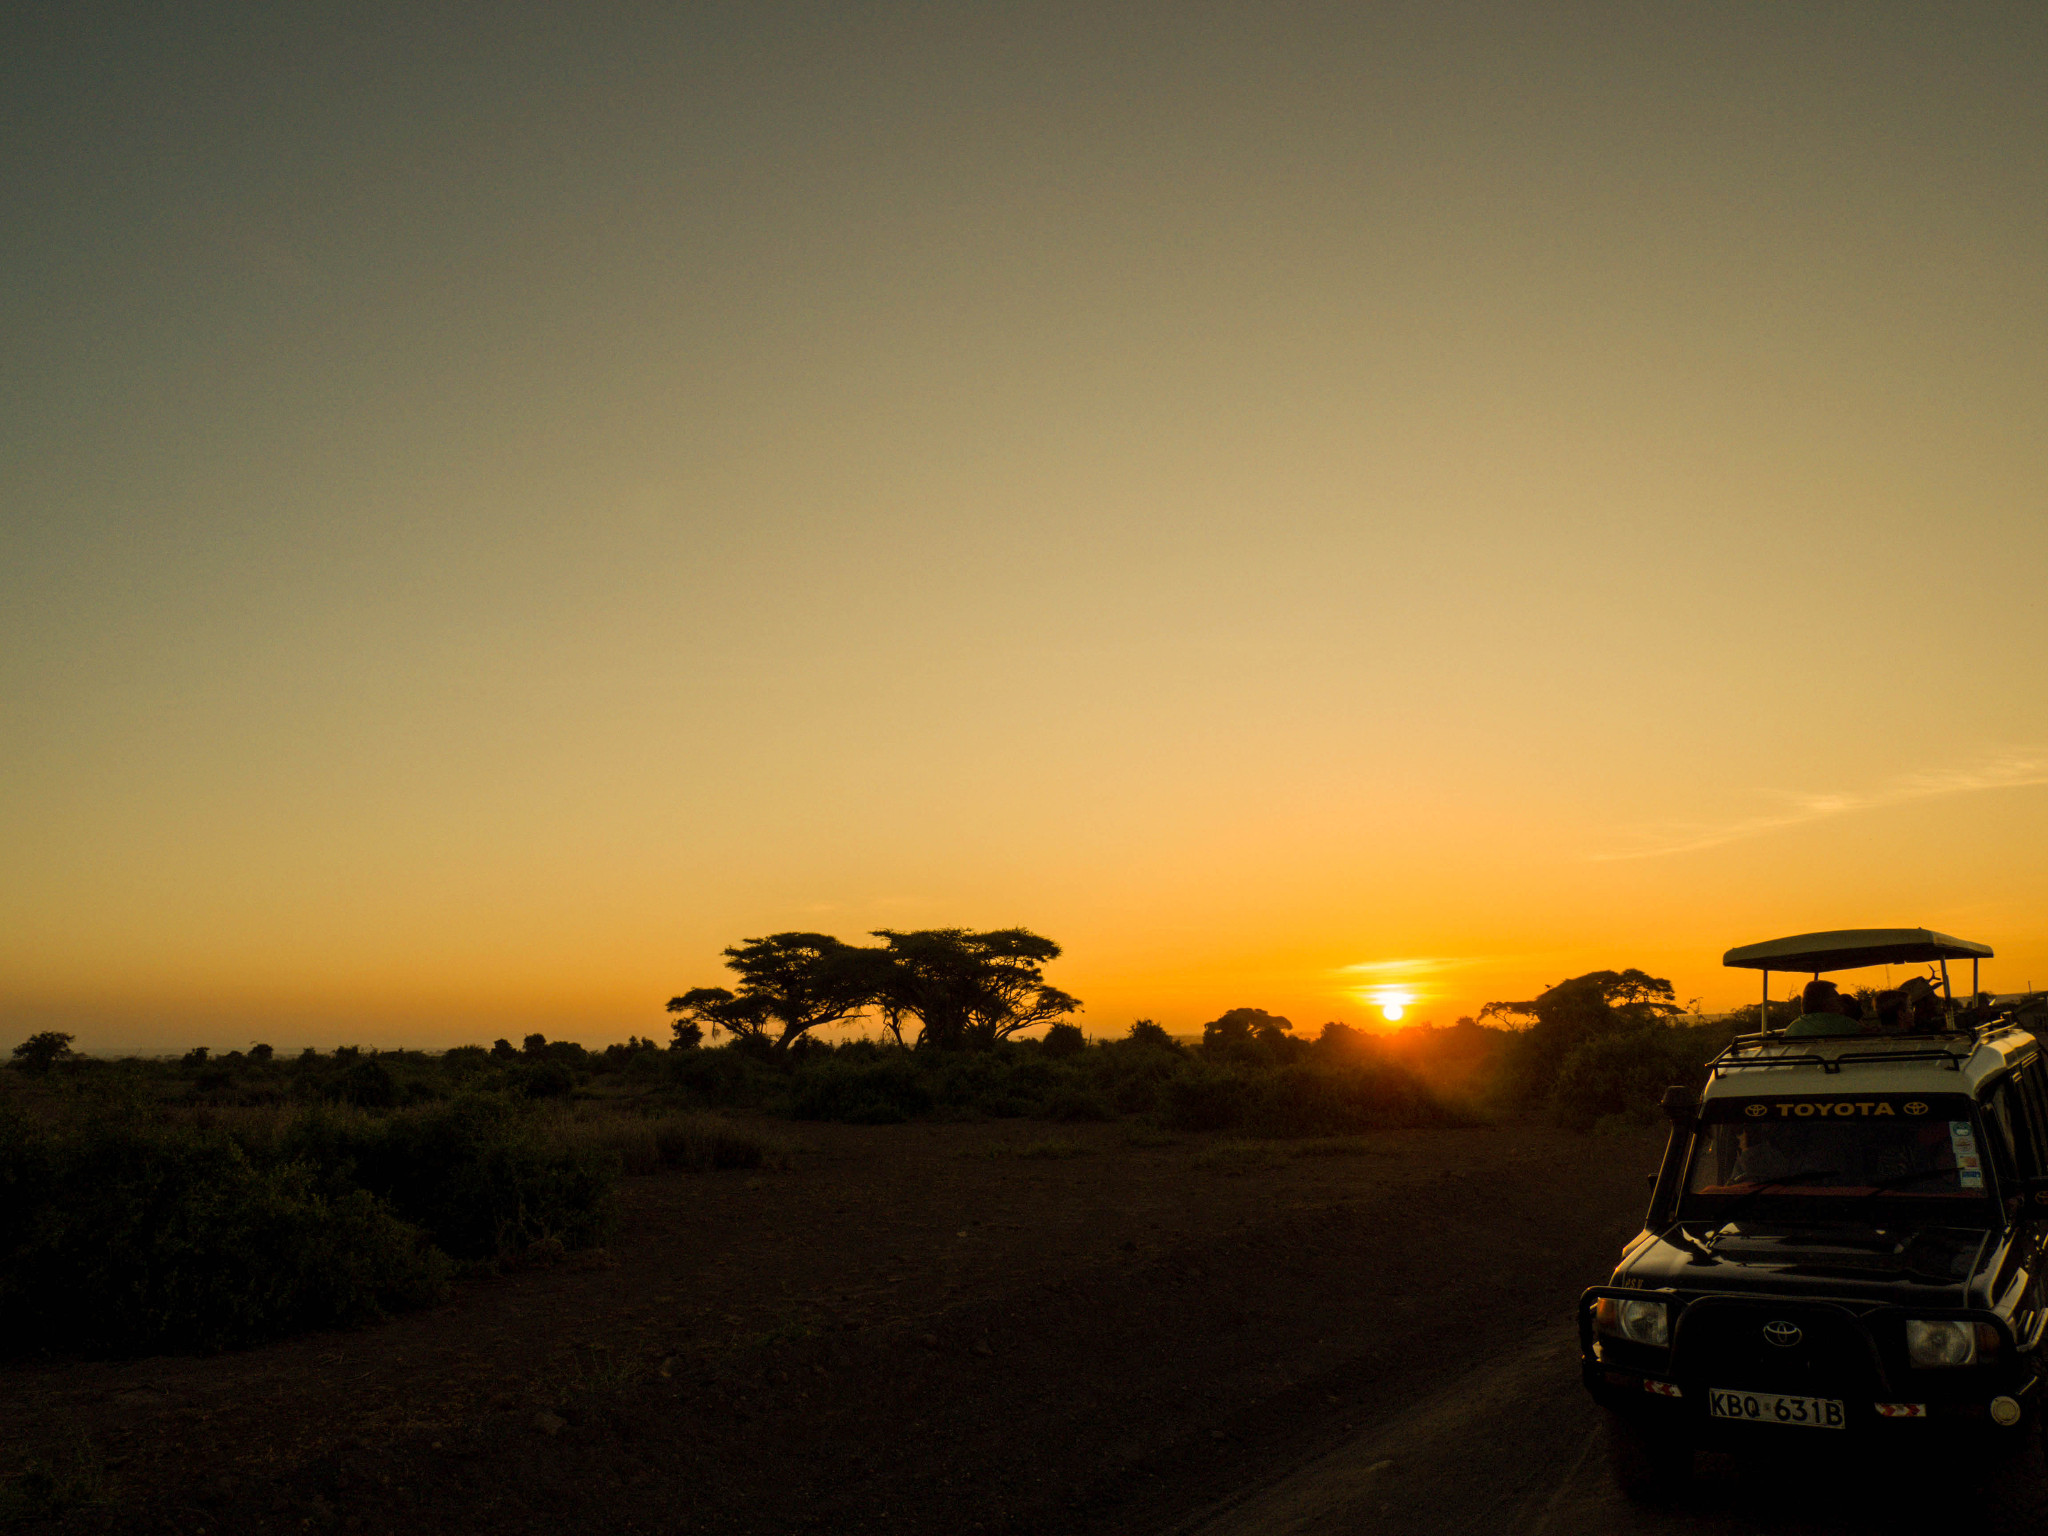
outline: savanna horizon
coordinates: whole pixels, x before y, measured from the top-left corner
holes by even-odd
[[[75,1035],[78,1051],[98,1055],[174,1055],[203,1044],[220,1053],[261,1041],[283,1051],[353,1045],[377,1049],[439,1050],[538,1033],[596,1048],[636,1035],[666,1042],[672,1022],[664,1001],[684,988],[731,982],[714,943],[690,966],[644,967],[647,984],[631,989],[615,978],[538,973],[525,985],[499,978],[473,986],[366,986],[360,973],[316,994],[281,985],[195,984],[162,987],[147,993],[15,993],[0,999],[0,1029],[19,1037],[50,1028]],[[1679,1002],[1713,1015],[1756,1003],[1757,974],[1719,967],[1721,949],[1793,932],[1856,926],[1929,926],[1993,944],[2000,954],[1983,966],[1986,989],[2012,992],[2048,979],[2048,955],[2032,944],[2014,951],[1991,933],[1938,921],[1864,922],[1854,918],[1736,933],[1704,954],[1619,944],[1504,958],[1429,955],[1314,966],[1315,956],[1288,952],[1206,957],[1198,964],[1140,972],[1087,966],[1071,945],[1047,967],[1047,978],[1083,999],[1072,1020],[1095,1039],[1119,1037],[1135,1019],[1150,1019],[1176,1034],[1191,1034],[1231,1008],[1254,1007],[1288,1018],[1305,1038],[1329,1021],[1377,1032],[1424,1024],[1447,1026],[1495,1001],[1531,997],[1571,975],[1632,967],[1672,980]],[[881,1036],[875,1017],[871,1013],[814,1031],[826,1041]],[[1796,990],[1797,978],[1778,977],[1772,987],[1778,999]],[[835,933],[849,942],[868,943],[867,932],[848,928]]]

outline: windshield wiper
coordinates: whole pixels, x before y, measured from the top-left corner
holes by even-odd
[[[1711,1250],[1739,1212],[1760,1196],[1774,1189],[1796,1184],[1802,1180],[1834,1173],[1835,1169],[1822,1167],[1801,1170],[1764,1181],[1736,1198],[1718,1215],[1716,1230],[1707,1237],[1705,1246]]]

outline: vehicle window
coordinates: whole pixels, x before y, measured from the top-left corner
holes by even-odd
[[[2038,1060],[2014,1070],[2017,1098],[2013,1106],[2016,1122],[2016,1138],[2022,1146],[2031,1150],[2030,1172],[2037,1174],[2048,1172],[2048,1116],[2043,1113],[2043,1074]]]
[[[1746,1210],[1768,1211],[1767,1202],[1804,1202],[1806,1206],[1842,1206],[1845,1201],[1880,1196],[1898,1200],[1982,1202],[1987,1190],[1970,1101],[1960,1095],[1916,1097],[1899,1095],[1857,1100],[1772,1100],[1720,1101],[1710,1104],[1696,1133],[1680,1216],[1709,1218],[1739,1199]]]
[[[2022,1128],[2016,1121],[2014,1106],[2015,1087],[2011,1076],[2000,1078],[1984,1090],[1982,1103],[1984,1120],[1989,1134],[1990,1153],[2002,1177],[2010,1182],[2020,1167],[2023,1152],[2026,1164],[2031,1165],[2033,1159],[2031,1144],[2022,1149],[2018,1136]]]

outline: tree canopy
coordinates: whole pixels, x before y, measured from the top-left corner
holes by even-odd
[[[691,1027],[722,1031],[784,1051],[811,1029],[856,1015],[871,1004],[877,991],[875,953],[820,933],[787,932],[748,940],[724,950],[725,964],[741,978],[737,992],[721,987],[696,988],[669,1000],[667,1011],[680,1016],[675,1025],[676,1044],[694,1043]]]
[[[44,1031],[34,1034],[13,1048],[12,1055],[15,1063],[21,1070],[38,1074],[47,1073],[58,1063],[72,1058],[77,1054],[72,1050],[73,1034],[56,1031]]]
[[[1271,1048],[1282,1040],[1291,1039],[1292,1021],[1257,1008],[1239,1007],[1227,1011],[1216,1019],[1205,1023],[1202,1028],[1202,1045],[1206,1051],[1241,1052],[1249,1048]]]
[[[813,1029],[872,1011],[898,1043],[929,1049],[986,1047],[1036,1025],[1056,1023],[1080,1007],[1078,1000],[1044,981],[1043,966],[1062,952],[1056,942],[1022,928],[987,931],[948,928],[912,931],[877,930],[878,946],[855,946],[818,933],[781,933],[725,949],[726,965],[740,977],[737,989],[702,986],[669,1000],[678,1046],[694,1043],[705,1028],[786,1051]]]
[[[874,1002],[885,1026],[902,1043],[904,1021],[915,1018],[919,1027],[911,1043],[926,1050],[986,1047],[1035,1025],[1056,1022],[1081,1007],[1078,999],[1044,982],[1043,965],[1061,955],[1058,943],[1022,928],[976,932],[958,927],[907,932],[877,929],[873,936],[884,940]]]
[[[1568,979],[1527,1000],[1489,1002],[1480,1010],[1480,1019],[1497,1018],[1521,1033],[1510,1045],[1506,1086],[1511,1097],[1530,1103],[1550,1092],[1567,1057],[1590,1042],[1667,1026],[1683,1014],[1669,981],[1632,968],[1621,971],[1603,970]]]

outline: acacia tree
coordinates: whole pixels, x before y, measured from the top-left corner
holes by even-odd
[[[886,1026],[901,1045],[906,1019],[918,1021],[913,1045],[930,1050],[986,1047],[1036,1025],[1057,1022],[1080,1007],[1079,1000],[1044,982],[1043,965],[1061,955],[1056,942],[1022,928],[976,932],[961,928],[912,931],[876,930],[874,936],[884,941],[874,975],[872,1001]]]
[[[696,988],[668,1001],[667,1011],[680,1016],[673,1027],[677,1045],[694,1044],[699,1030],[722,1031],[783,1052],[810,1030],[860,1013],[876,995],[877,951],[847,945],[830,935],[786,931],[724,949],[725,964],[741,978],[738,991],[717,987]]]
[[[1202,1046],[1205,1051],[1228,1055],[1239,1055],[1277,1052],[1297,1043],[1291,1035],[1292,1021],[1257,1008],[1239,1007],[1228,1011],[1217,1019],[1204,1024],[1202,1032]]]
[[[44,1031],[32,1035],[13,1049],[12,1056],[17,1067],[23,1071],[35,1074],[47,1074],[57,1063],[75,1058],[76,1054],[72,1049],[73,1034],[56,1031]]]
[[[1497,1018],[1520,1033],[1509,1045],[1506,1067],[1508,1092],[1522,1102],[1534,1102],[1550,1092],[1568,1055],[1590,1042],[1667,1025],[1683,1013],[1670,982],[1633,968],[1622,971],[1599,971],[1562,981],[1530,1000],[1488,1002],[1480,1011],[1480,1019]]]

